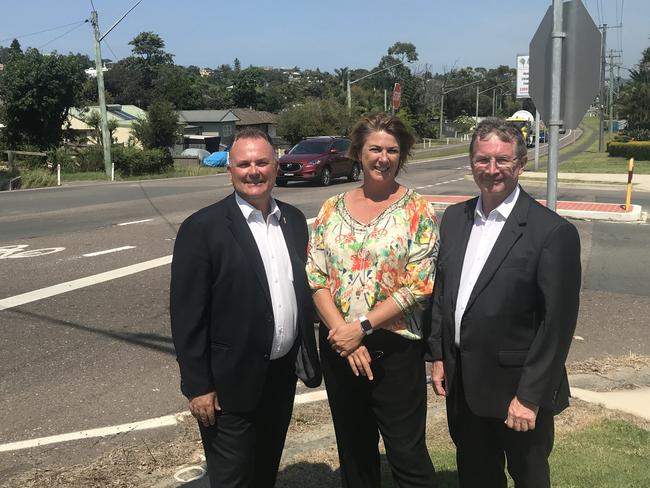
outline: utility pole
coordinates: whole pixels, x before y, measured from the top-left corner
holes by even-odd
[[[614,118],[613,112],[614,100],[614,83],[615,85],[614,68],[617,66],[614,62],[614,58],[621,56],[613,54],[615,51],[610,49],[609,54],[609,70],[608,93],[609,122],[609,132],[611,138],[614,130],[613,118]]]
[[[351,115],[351,87],[350,74],[350,70],[348,67],[347,72],[347,99],[348,115]]]
[[[102,141],[104,157],[104,161],[106,176],[110,179],[112,174],[111,147],[111,138],[108,126],[108,122],[103,74],[103,67],[100,42],[101,37],[99,29],[97,12],[93,9],[91,21],[94,32],[95,59],[97,75],[98,93],[98,100],[100,109]]]
[[[607,24],[603,24],[602,27],[601,58],[600,84],[599,99],[599,117],[600,121],[599,126],[599,152],[603,152],[604,148],[604,115],[605,93],[605,80],[606,58],[605,59],[606,46]]]

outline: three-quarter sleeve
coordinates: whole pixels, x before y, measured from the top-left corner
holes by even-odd
[[[407,214],[410,224],[410,233],[408,249],[408,259],[404,270],[400,275],[400,287],[394,291],[391,295],[402,311],[405,318],[411,315],[414,306],[423,310],[433,290],[435,272],[435,268],[439,245],[438,228],[434,210],[424,198],[420,197],[410,201],[407,205]]]
[[[327,261],[327,251],[325,243],[325,232],[331,216],[335,210],[335,197],[327,200],[323,205],[313,224],[308,246],[307,255],[306,272],[309,285],[313,291],[325,288],[326,289],[330,288]]]

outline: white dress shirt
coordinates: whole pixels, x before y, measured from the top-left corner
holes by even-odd
[[[460,346],[460,329],[463,316],[475,284],[491,252],[498,237],[520,194],[519,186],[514,189],[498,207],[491,211],[487,217],[483,214],[482,199],[479,195],[475,211],[474,221],[465,254],[463,264],[455,311],[455,345]]]
[[[265,221],[261,212],[236,193],[236,201],[253,235],[262,259],[271,297],[275,326],[270,358],[277,359],[288,353],[292,348],[297,336],[297,302],[293,285],[292,265],[284,236],[280,224],[281,212],[274,199],[271,199],[270,213]]]

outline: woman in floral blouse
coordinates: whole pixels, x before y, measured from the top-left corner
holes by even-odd
[[[358,488],[381,486],[378,441],[381,433],[394,477],[399,487],[433,487],[435,473],[425,445],[426,391],[423,333],[423,313],[432,292],[438,245],[438,231],[434,211],[422,196],[398,183],[395,179],[404,165],[415,139],[397,117],[385,113],[361,119],[352,130],[350,156],[362,163],[364,177],[362,186],[326,200],[315,221],[309,244],[307,273],[316,307],[321,318],[320,347],[323,372],[336,434],[343,486]]]

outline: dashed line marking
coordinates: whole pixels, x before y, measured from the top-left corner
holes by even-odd
[[[128,246],[124,246],[116,248],[90,253],[84,254],[81,256],[86,257],[93,257],[111,253],[123,251],[124,250],[133,249],[137,246],[126,245]]]
[[[117,226],[123,226],[136,224],[148,222],[155,220],[153,218],[149,218],[149,219],[138,220],[136,221],[125,222],[117,224]]]

